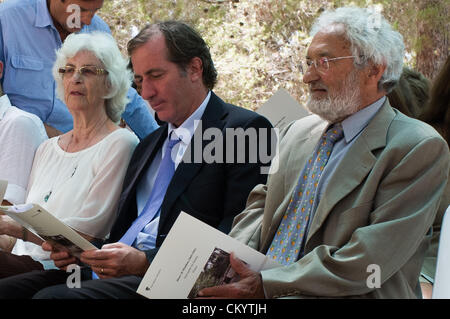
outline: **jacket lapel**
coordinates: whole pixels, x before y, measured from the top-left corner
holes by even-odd
[[[124,182],[125,188],[123,193],[128,200],[130,195],[132,196],[131,200],[135,200],[135,190],[142,175],[146,170],[146,169],[151,163],[157,152],[162,146],[167,136],[167,124],[165,124],[152,134],[149,135],[145,140],[141,142],[145,145],[142,149],[141,154],[135,155],[136,157],[130,164],[127,174],[126,180]]]
[[[315,127],[305,135],[306,136],[302,139],[297,140],[290,151],[286,166],[285,181],[284,189],[286,194],[292,194],[298,182],[299,176],[314,150],[326,126],[326,122],[322,122],[324,123]],[[301,149],[301,152],[297,151]]]
[[[269,198],[278,198],[273,202],[267,203],[265,207],[272,206],[270,209],[274,211],[274,215],[264,213],[261,231],[261,247],[267,247],[265,249],[270,245],[289,204],[289,200],[298,184],[299,177],[316,146],[328,123],[317,117],[310,118],[306,121],[296,122],[289,130],[285,137],[282,136],[280,142],[280,162],[279,171],[269,178],[270,186],[270,193]],[[290,129],[295,133],[289,134]]]
[[[362,183],[375,164],[377,158],[373,155],[372,150],[386,147],[387,133],[388,129],[395,115],[387,100],[383,106],[370,122],[345,155],[331,178],[314,215],[311,228],[308,233],[306,243],[318,231],[336,204]]]
[[[167,125],[164,125],[141,141],[132,157],[123,183],[124,188],[120,197],[118,207],[118,215],[110,234],[109,242],[114,242],[119,240],[137,217],[138,215],[136,204],[136,189],[140,179],[153,160],[157,152],[162,145],[167,135]]]
[[[197,128],[191,141],[183,157],[183,159],[179,164],[169,185],[163,202],[161,208],[159,228],[161,228],[167,218],[171,208],[177,199],[185,190],[189,185],[191,181],[197,174],[201,167],[204,165],[201,159],[203,158],[203,150],[207,144],[211,143],[211,141],[205,140],[202,137],[205,130],[213,127],[222,129],[223,123],[222,119],[227,115],[227,113],[223,106],[223,102],[211,91],[211,96],[207,106],[201,119],[201,122]]]

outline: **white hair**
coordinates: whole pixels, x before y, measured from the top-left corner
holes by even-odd
[[[128,101],[127,95],[128,91],[131,86],[131,72],[128,68],[128,60],[124,58],[120,52],[116,43],[112,36],[107,33],[101,32],[93,32],[91,33],[73,33],[68,36],[61,47],[56,53],[56,59],[52,71],[57,87],[56,91],[58,98],[64,101],[64,89],[62,77],[58,70],[66,65],[68,59],[74,57],[78,52],[83,51],[92,52],[102,63],[104,67],[108,72],[107,77],[107,84],[109,88],[108,94],[104,96],[107,116],[115,123],[119,121],[122,114]]]
[[[311,30],[312,37],[317,33],[334,25],[342,25],[344,28],[344,37],[350,42],[352,54],[359,57],[355,59],[355,65],[359,67],[366,67],[370,61],[377,65],[386,65],[386,69],[378,84],[379,89],[383,89],[388,93],[395,87],[402,73],[404,50],[405,50],[402,36],[399,32],[395,31],[382,15],[374,9],[354,7],[344,7],[334,10],[326,11],[320,15],[314,24]]]

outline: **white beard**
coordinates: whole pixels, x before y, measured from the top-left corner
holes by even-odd
[[[361,96],[359,87],[357,84],[358,79],[357,75],[357,71],[354,71],[345,78],[342,90],[336,94],[328,94],[327,98],[315,99],[310,95],[308,99],[306,107],[313,113],[319,116],[330,123],[336,123],[341,121],[358,111],[361,100]],[[320,86],[324,88],[324,85]]]

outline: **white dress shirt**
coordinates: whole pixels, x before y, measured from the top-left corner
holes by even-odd
[[[187,148],[202,117],[211,95],[210,91],[204,100],[194,113],[178,127],[173,126],[170,122],[168,125],[168,134],[162,148],[157,153],[144,176],[137,186],[137,196],[136,194],[138,215],[141,214],[151,193],[157,175],[161,160],[168,143],[169,137],[173,139],[178,137],[181,141],[173,147],[172,154],[176,154],[175,163],[175,170],[176,170]],[[159,222],[160,212],[159,210],[152,221],[144,227],[142,231],[138,235],[132,246],[140,250],[155,249]]]

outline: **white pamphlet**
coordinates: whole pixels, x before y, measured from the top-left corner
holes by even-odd
[[[286,90],[280,89],[268,100],[260,107],[256,111],[257,113],[266,117],[271,123],[275,127],[281,129],[290,123],[294,121],[304,117],[310,114],[307,110],[298,103]]]
[[[229,261],[229,256],[231,252],[249,266],[252,270],[257,271],[281,266],[261,253],[191,216],[185,213],[181,212],[146,273],[138,288],[137,292],[145,297],[155,299],[176,299],[195,298],[202,288],[230,283],[239,279],[231,267]]]
[[[72,255],[78,257],[82,251],[93,249],[97,249],[94,245],[87,240],[70,227],[61,221],[43,208],[37,204],[28,203],[27,204],[0,206],[0,212],[7,215],[36,235],[44,240],[48,241],[56,247],[70,251]],[[0,194],[1,196],[4,187],[6,190],[7,182],[0,180]]]

